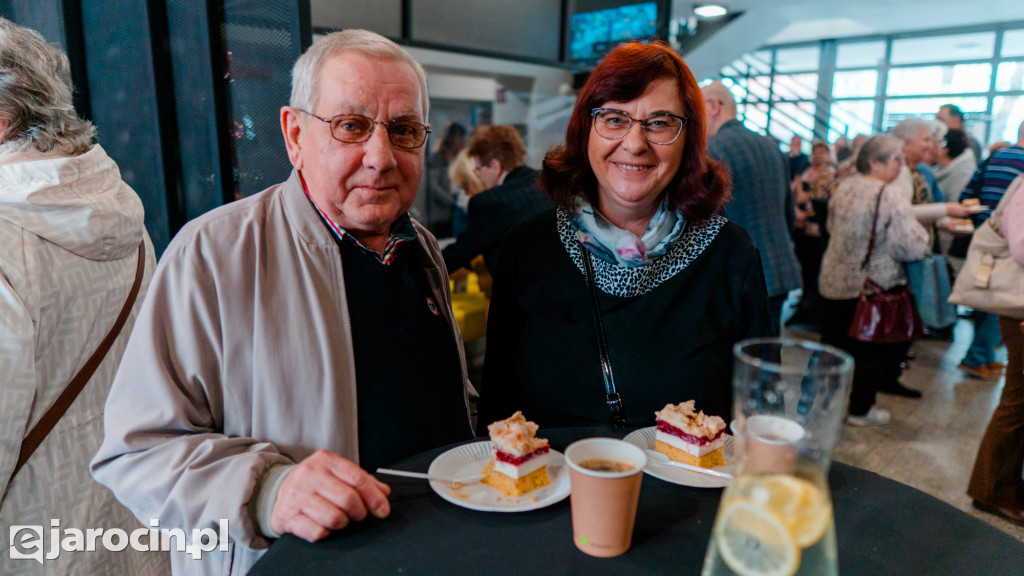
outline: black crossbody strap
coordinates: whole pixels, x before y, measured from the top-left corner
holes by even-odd
[[[595,277],[589,251],[581,245],[581,254],[584,266],[585,274],[590,294],[590,300],[598,343],[599,356],[600,360],[611,424],[615,427],[625,427],[625,421],[622,399],[615,386],[603,319],[600,308]]]
[[[23,439],[16,464],[10,476],[8,484],[0,495],[0,503],[5,498],[7,489],[13,484],[14,478],[74,402],[103,360],[121,331],[131,312],[143,280],[145,268],[145,244],[143,240],[139,245],[137,267],[134,281],[120,312],[113,325],[92,355],[79,370],[52,405]]]
[[[875,246],[876,238],[877,225],[882,197],[885,191],[885,187],[883,186],[876,200],[876,204],[873,217],[872,228],[867,252],[862,264],[861,269],[863,270],[867,268]]]

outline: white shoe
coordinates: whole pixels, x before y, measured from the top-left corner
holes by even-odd
[[[884,409],[873,407],[864,415],[860,416],[848,415],[845,420],[846,424],[857,427],[878,426],[888,424],[891,418],[891,413]]]

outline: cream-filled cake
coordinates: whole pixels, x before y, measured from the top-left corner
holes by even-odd
[[[547,472],[550,448],[547,439],[536,438],[538,425],[525,419],[521,412],[517,411],[512,417],[489,424],[488,429],[492,445],[492,458],[482,472],[485,476],[480,482],[493,486],[509,496],[520,496],[530,491],[551,484]]]
[[[655,437],[656,451],[664,454],[674,461],[709,468],[726,464],[723,453],[726,425],[723,419],[717,416],[709,416],[701,412],[695,412],[695,401],[691,400],[677,405],[668,404],[660,411],[655,412],[657,420]]]

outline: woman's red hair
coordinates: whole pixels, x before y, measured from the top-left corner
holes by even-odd
[[[592,123],[591,110],[611,101],[628,102],[641,96],[651,82],[660,78],[669,78],[676,81],[683,105],[683,116],[688,119],[685,129],[685,147],[680,165],[675,176],[664,191],[688,223],[702,223],[721,210],[728,198],[729,179],[721,164],[709,158],[706,149],[706,120],[702,95],[696,80],[680,56],[664,42],[656,41],[649,44],[629,43],[616,48],[594,69],[579,95],[567,127],[565,144],[548,152],[544,160],[539,183],[557,205],[569,210],[574,210],[576,197],[582,194],[591,205],[597,206],[597,180],[590,165],[587,152]]]

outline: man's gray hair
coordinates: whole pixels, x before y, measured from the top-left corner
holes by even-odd
[[[928,122],[930,129],[932,141],[937,143],[943,141],[949,129],[943,122],[936,120],[929,120]]]
[[[292,91],[290,101],[290,106],[312,113],[319,97],[319,72],[325,60],[336,53],[348,51],[356,52],[369,57],[409,64],[419,80],[424,117],[423,122],[427,121],[429,111],[426,78],[423,68],[407,51],[392,41],[378,34],[366,30],[352,29],[329,34],[317,40],[295,63],[292,74]]]
[[[7,129],[0,137],[5,144],[21,151],[33,147],[42,152],[48,152],[56,148],[65,153],[77,155],[86,152],[93,143],[95,129],[91,123],[80,118],[73,107],[70,67],[66,54],[58,48],[49,44],[38,32],[18,25],[0,17],[0,118],[8,123]]]
[[[869,174],[871,170],[870,162],[873,160],[879,162],[887,162],[890,155],[897,153],[901,148],[903,144],[902,140],[896,137],[885,134],[880,134],[870,137],[860,148],[856,161],[856,168],[859,173],[864,174]]]
[[[930,124],[924,120],[916,117],[911,117],[902,121],[895,127],[891,130],[892,135],[907,142],[914,140],[918,138],[922,130],[928,131],[930,135],[932,131]]]

